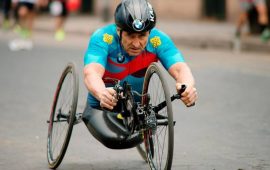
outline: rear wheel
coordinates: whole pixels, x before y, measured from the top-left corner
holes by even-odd
[[[62,161],[67,149],[70,139],[72,132],[73,126],[75,119],[75,115],[77,106],[78,94],[78,78],[75,66],[73,63],[69,63],[65,68],[58,83],[54,98],[49,121],[48,120],[49,126],[48,130],[47,147],[47,157],[50,168],[54,169],[58,167]]]
[[[174,129],[172,108],[169,90],[168,86],[165,79],[164,72],[162,72],[163,68],[157,63],[152,63],[148,68],[145,76],[143,90],[143,94],[147,93],[150,95],[150,99],[149,104],[154,107],[161,103],[165,101],[166,105],[167,106],[160,110],[158,109],[153,109],[155,112],[157,123],[157,130],[149,129],[144,132],[144,147],[141,143],[137,148],[142,157],[146,159],[152,169],[159,170],[164,170],[171,169],[173,157],[174,141]],[[142,104],[145,104],[146,100],[142,100]]]

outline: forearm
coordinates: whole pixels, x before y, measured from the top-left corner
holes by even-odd
[[[195,87],[195,83],[194,78],[192,74],[190,69],[186,63],[175,63],[169,70],[169,72],[176,81],[176,88],[178,92],[182,87],[183,84],[187,86],[186,87],[185,92],[181,93],[181,99],[187,107],[192,106],[193,106],[198,97],[197,92]]]
[[[100,101],[100,96],[106,87],[102,79],[103,73],[103,71],[100,72],[95,70],[96,69],[88,69],[87,67],[85,68],[84,69],[84,81],[85,85],[88,90],[96,99]]]
[[[186,63],[178,63],[174,64],[174,65],[170,67],[169,72],[171,76],[175,79],[177,83],[186,84],[186,85],[194,87],[195,83],[194,77],[193,76],[189,67]]]

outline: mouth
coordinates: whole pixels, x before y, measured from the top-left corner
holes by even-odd
[[[140,48],[130,48],[130,51],[133,52],[138,53],[136,52],[141,52],[143,50]]]
[[[144,49],[140,47],[133,47],[131,46],[127,48],[126,51],[129,55],[134,56],[136,56],[140,54]]]

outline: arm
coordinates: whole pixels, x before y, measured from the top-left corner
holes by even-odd
[[[106,88],[106,87],[102,79],[103,76],[105,72],[105,70],[103,66],[99,64],[95,63],[92,63],[85,66],[83,72],[84,70],[84,81],[85,85],[88,90],[96,99],[100,101],[100,106],[112,110],[115,105],[116,107],[117,99],[113,96],[117,94],[113,88]]]
[[[157,29],[153,29],[151,32],[150,38],[150,43],[152,43],[152,48],[153,46],[154,50],[162,64],[176,81],[176,87],[177,91],[180,90],[182,84],[186,84],[186,89],[182,94],[181,100],[183,101],[186,106],[191,106],[197,99],[197,92],[196,92],[194,79],[191,72],[189,67],[188,66],[184,61],[184,59],[181,53],[175,45],[169,36],[162,32]],[[159,42],[158,45],[154,45],[151,41],[151,40],[155,38],[156,39],[155,41]]]
[[[187,106],[191,106],[197,99],[198,98],[197,93],[195,86],[195,82],[193,76],[189,67],[186,63],[182,62],[178,62],[174,64],[168,70],[170,74],[176,81],[176,87],[177,91],[180,90],[182,84],[184,84],[187,86],[186,90],[182,93],[182,97],[181,99],[184,103]]]

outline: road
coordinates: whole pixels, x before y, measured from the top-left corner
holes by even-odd
[[[182,51],[194,74],[199,94],[199,100],[194,108],[185,108],[181,102],[173,102],[174,116],[176,121],[175,132],[175,145],[173,165],[172,169],[183,170],[236,170],[240,169],[247,170],[265,170],[270,169],[270,89],[270,58],[269,54],[251,53],[244,53],[236,54],[229,51],[219,51],[212,49],[193,49],[185,47],[179,47]],[[52,35],[47,32],[42,34],[36,34],[34,50],[28,51],[10,52],[6,43],[13,37],[10,33],[0,32],[0,106],[1,110],[0,127],[0,169],[7,170],[48,170],[46,159],[46,145],[47,125],[46,120],[48,119],[53,97],[57,82],[62,70],[68,61],[73,61],[77,64],[80,77],[80,87],[78,112],[83,110],[86,97],[86,90],[82,82],[83,55],[88,42],[88,37],[81,37],[70,35],[66,42],[60,43],[53,42]],[[59,170],[73,170],[77,169],[84,170],[148,169],[147,164],[142,161],[136,149],[122,150],[113,150],[106,148],[94,139],[82,123],[75,126],[68,150]],[[168,77],[169,86],[174,90],[174,82]]]

